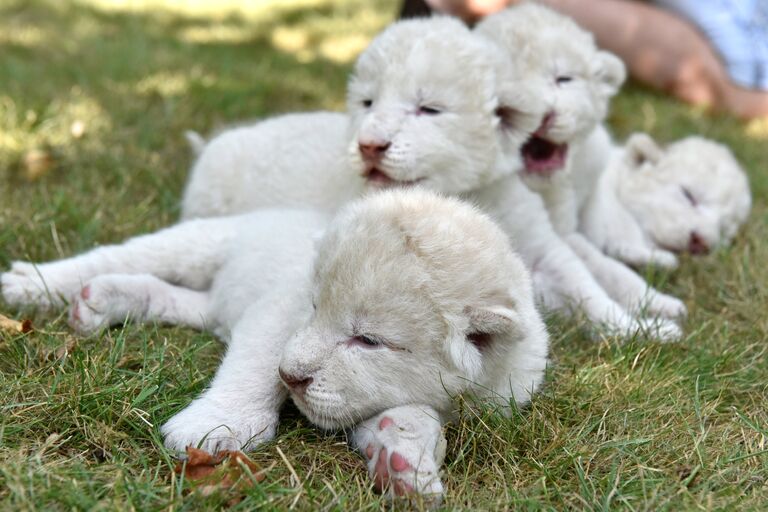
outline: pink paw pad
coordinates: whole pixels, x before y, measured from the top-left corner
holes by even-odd
[[[77,301],[73,301],[71,308],[71,321],[75,322],[79,322],[81,320],[79,310],[79,302]]]
[[[81,290],[80,295],[83,300],[88,300],[90,297],[91,292],[90,285],[85,285]]]
[[[393,452],[390,458],[390,465],[392,469],[398,472],[402,472],[407,470],[412,469],[410,465],[403,456],[396,452]]]
[[[390,484],[397,496],[403,496],[414,492],[414,487],[401,479],[392,477],[389,473],[389,466],[394,471],[399,473],[414,469],[400,453],[393,451],[390,457],[386,448],[382,448],[379,452],[374,469],[373,480],[374,478],[374,486],[380,493]],[[395,425],[395,421],[388,417],[384,417],[380,421],[378,426],[379,430],[384,430],[389,427]],[[364,454],[369,460],[373,460],[376,455],[374,444],[368,444],[365,449]]]
[[[397,478],[391,478],[387,464],[388,453],[386,449],[382,449],[379,453],[379,457],[374,470],[374,485],[377,490],[381,492],[391,483],[396,495],[401,496],[414,492],[413,486]],[[396,452],[393,452],[388,462],[394,471],[401,472],[412,469],[412,466],[407,462],[403,456]]]

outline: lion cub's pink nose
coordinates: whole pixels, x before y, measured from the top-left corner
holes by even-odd
[[[694,255],[700,255],[705,254],[709,252],[709,247],[704,238],[700,236],[697,232],[693,231],[690,235],[689,242],[689,252]]]
[[[390,142],[386,142],[374,141],[376,142],[361,141],[359,144],[359,150],[364,159],[369,160],[376,161],[383,157],[390,146]]]
[[[307,388],[313,381],[313,378],[310,376],[296,375],[292,375],[285,372],[280,368],[278,369],[280,377],[287,386],[293,391],[303,393]]]

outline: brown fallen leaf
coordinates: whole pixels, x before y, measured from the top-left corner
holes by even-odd
[[[242,498],[241,494],[247,489],[253,486],[255,482],[262,482],[265,478],[265,471],[241,452],[226,450],[213,455],[205,451],[190,446],[186,448],[187,457],[186,461],[179,461],[173,471],[178,475],[183,475],[204,497],[221,490],[229,490],[239,494],[228,501],[229,505],[236,504]]]
[[[26,333],[32,331],[32,325],[31,320],[27,319],[20,321],[14,320],[4,316],[5,315],[0,314],[0,330],[19,333]]]
[[[43,350],[42,355],[45,360],[60,359],[72,352],[76,347],[78,343],[78,339],[70,334],[65,332],[63,335],[63,342],[57,346],[52,348],[47,348]]]
[[[22,162],[25,176],[28,181],[33,181],[48,173],[55,166],[55,160],[53,156],[49,151],[40,149],[33,149],[24,154]]]

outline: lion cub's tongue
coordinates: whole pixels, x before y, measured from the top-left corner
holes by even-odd
[[[372,168],[366,175],[366,178],[369,182],[378,186],[386,186],[392,184],[394,181],[388,175],[376,168]]]
[[[564,168],[568,149],[568,144],[556,144],[534,134],[522,148],[522,154],[526,172],[547,177]]]

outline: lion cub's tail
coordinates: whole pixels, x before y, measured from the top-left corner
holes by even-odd
[[[206,144],[204,137],[197,132],[190,130],[184,132],[184,135],[195,157],[199,157],[203,150]]]

